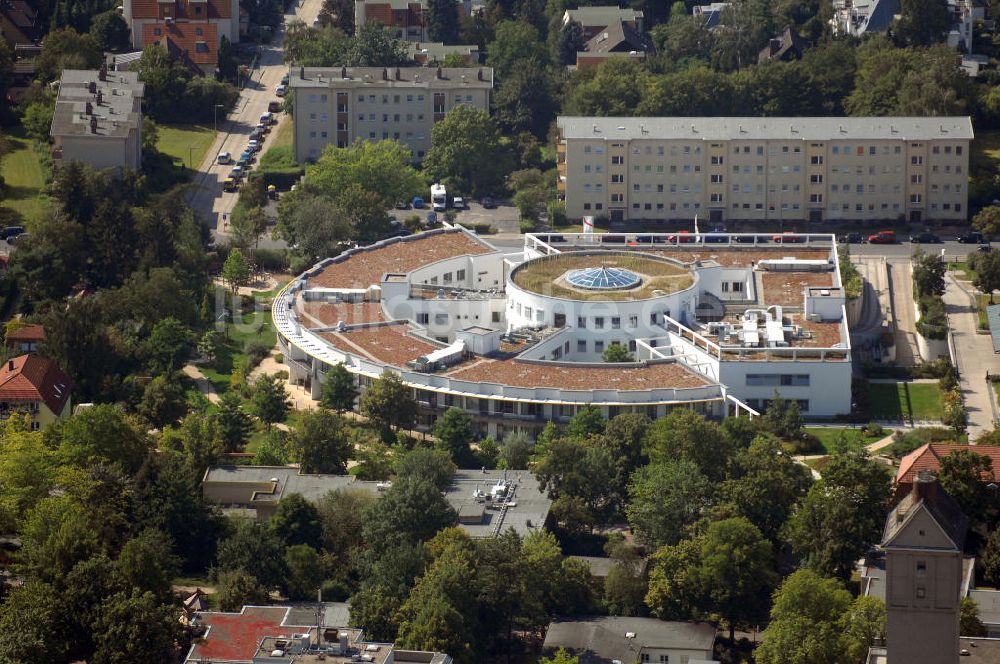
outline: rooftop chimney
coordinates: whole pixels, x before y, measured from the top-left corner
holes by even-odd
[[[383,80],[389,80],[387,68],[383,68],[382,77]]]
[[[91,81],[89,82],[88,83],[88,92],[91,94],[95,94],[97,89],[96,82]]]
[[[395,72],[395,79],[397,80],[401,80],[401,72],[399,67],[396,67]]]
[[[938,480],[929,470],[920,470],[917,474],[913,482],[913,486],[912,490],[916,498],[932,505],[936,502],[938,487]]]
[[[343,79],[347,79],[347,70],[346,66],[345,66],[341,68],[341,78]]]
[[[86,101],[88,102],[85,102],[85,114],[88,115],[92,115],[93,113],[93,107],[90,101]]]
[[[12,359],[8,361],[8,370],[13,371],[15,367],[14,366],[14,360]]]
[[[98,72],[98,77],[101,82],[106,81],[107,75],[107,68],[106,64],[102,64]]]
[[[90,119],[90,127],[91,133],[97,134],[97,126],[98,124],[97,117],[92,115]]]
[[[439,79],[443,79],[442,71],[442,67],[438,67],[436,71],[436,78]]]
[[[305,79],[305,70],[303,65],[301,68],[300,66],[300,79],[306,80]]]
[[[97,105],[101,105],[103,100],[103,94],[101,90],[98,90],[97,93],[96,99],[96,103]]]
[[[478,69],[478,75],[477,73],[478,79],[478,80],[483,81],[484,79],[484,77],[482,69]]]

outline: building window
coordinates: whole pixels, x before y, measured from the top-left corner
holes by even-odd
[[[915,595],[917,599],[922,599],[926,598],[926,587],[921,585],[916,587]]]
[[[611,323],[612,329],[620,329],[621,327],[621,321],[620,317],[612,317],[611,319]]]
[[[595,317],[594,320],[594,325],[595,329],[603,329],[604,327],[604,318],[602,317]]]
[[[587,353],[587,340],[577,340],[577,352],[583,353]]]
[[[578,317],[577,327],[583,329],[587,328],[586,327],[586,318],[581,316],[582,317]]]
[[[416,321],[418,324],[427,325],[429,322],[429,313],[418,313],[416,316]]]
[[[604,342],[602,341],[595,341],[594,345],[594,349],[595,353],[603,353],[604,349]]]

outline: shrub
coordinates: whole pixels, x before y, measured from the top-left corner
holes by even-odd
[[[923,445],[932,442],[949,442],[954,441],[955,435],[953,431],[938,427],[924,427],[906,431],[897,431],[894,435],[894,441],[888,451],[894,458],[901,458]]]
[[[865,436],[870,437],[880,437],[885,435],[885,429],[881,425],[876,422],[870,422],[864,426],[862,430]]]
[[[519,223],[519,229],[522,234],[527,233],[532,233],[535,229],[535,221],[528,219],[521,219]]]
[[[916,325],[917,331],[925,338],[931,340],[941,340],[947,338],[948,324],[944,301],[940,295],[924,295],[919,298],[920,319]]]
[[[256,249],[254,256],[260,269],[274,271],[282,271],[287,269],[289,265],[289,256],[287,251],[282,249]]]
[[[799,437],[792,439],[786,440],[784,444],[786,449],[790,454],[797,455],[806,455],[821,454],[825,451],[822,443],[817,437],[811,434],[805,433]]]
[[[259,365],[270,353],[270,349],[267,344],[257,340],[248,340],[243,350],[247,356],[248,368],[251,370]]]

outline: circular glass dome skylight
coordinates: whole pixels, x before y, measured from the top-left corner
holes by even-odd
[[[641,283],[641,278],[636,274],[626,269],[614,267],[593,267],[570,271],[566,277],[568,283],[579,288],[594,290],[610,290],[631,288],[637,286]]]

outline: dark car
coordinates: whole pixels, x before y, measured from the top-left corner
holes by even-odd
[[[941,243],[941,239],[935,234],[928,232],[922,232],[910,237],[910,242],[917,244],[936,244]]]
[[[985,241],[983,234],[977,231],[970,231],[958,237],[957,240],[959,243],[970,244],[983,244]]]
[[[983,253],[987,253],[991,251],[992,249],[991,245],[987,243],[988,244],[983,244],[978,247],[977,251]]]
[[[488,209],[492,209],[496,208],[496,204],[493,198],[487,196],[482,199],[482,204],[483,208]]]
[[[601,234],[601,243],[611,243],[624,244],[626,241],[626,235],[610,234]]]
[[[841,242],[851,244],[858,244],[863,243],[864,239],[861,233],[854,232],[839,236],[838,240]]]
[[[755,238],[759,242],[766,242],[766,239],[762,236],[759,238],[753,235],[738,235],[733,238],[735,242],[739,243],[750,244],[755,242]]]
[[[8,240],[12,237],[19,235],[25,232],[25,228],[21,226],[10,226],[3,228],[0,232],[0,237],[4,240]]]
[[[711,233],[703,236],[703,241],[707,243],[724,243],[728,241],[728,236],[724,234],[716,233]]]
[[[27,239],[31,235],[27,232],[23,232],[16,235],[11,236],[7,238],[7,242],[12,245],[19,243]]]

